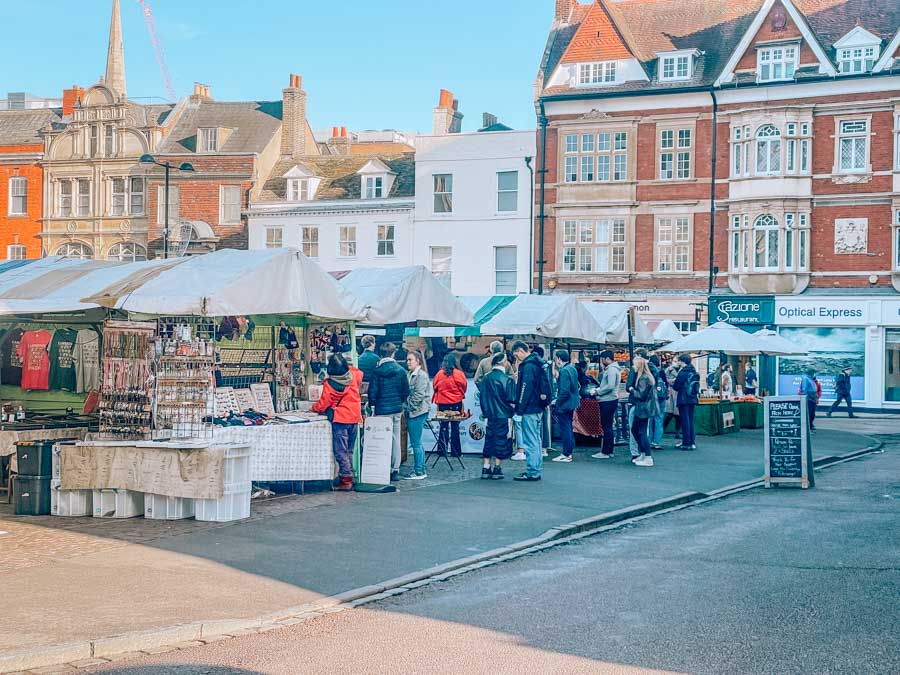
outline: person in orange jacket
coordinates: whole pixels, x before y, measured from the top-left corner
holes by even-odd
[[[311,407],[314,412],[326,415],[332,423],[333,454],[338,465],[340,482],[336,490],[349,491],[353,489],[353,477],[352,456],[356,441],[359,425],[362,421],[360,388],[363,378],[363,373],[349,364],[341,354],[332,354],[329,359],[326,369],[327,376],[320,399]]]
[[[444,358],[441,369],[434,378],[433,385],[434,394],[432,399],[437,405],[439,411],[449,411],[462,412],[468,383],[465,375],[457,366],[456,356],[452,353],[448,353]],[[460,422],[451,422],[441,421],[438,442],[438,453],[446,454],[448,432],[450,437],[449,441],[452,457],[461,457],[461,441],[459,432]]]

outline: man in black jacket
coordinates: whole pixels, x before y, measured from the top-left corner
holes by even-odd
[[[541,424],[544,410],[550,403],[549,382],[544,371],[544,364],[538,355],[531,353],[525,342],[517,341],[512,345],[512,352],[519,364],[515,408],[516,416],[520,418],[524,438],[518,443],[525,448],[526,458],[526,471],[513,480],[532,482],[541,481],[542,465],[542,445]]]
[[[855,418],[851,393],[851,382],[852,368],[846,367],[838,377],[836,383],[836,398],[828,413],[828,417],[831,417],[834,412],[838,409],[842,401],[846,401],[848,412],[850,418]]]
[[[369,401],[375,415],[391,418],[393,426],[392,461],[391,480],[398,482],[400,478],[399,469],[401,461],[401,412],[410,392],[407,372],[393,359],[397,347],[391,343],[385,343],[381,348],[382,357],[374,370],[368,391]]]
[[[376,342],[374,336],[367,335],[362,338],[363,353],[358,358],[358,368],[363,374],[363,382],[371,382],[374,371],[378,364],[379,360],[375,350],[375,346]]]
[[[492,357],[490,372],[482,380],[480,390],[480,401],[482,411],[487,420],[483,454],[484,461],[481,478],[499,480],[504,478],[502,471],[502,461],[512,456],[512,444],[509,435],[510,427],[509,423],[514,414],[515,384],[506,372],[508,366],[505,353],[500,352]]]
[[[692,363],[691,355],[683,354],[678,359],[684,364],[672,386],[678,392],[677,399],[677,404],[680,416],[682,435],[682,440],[680,444],[676,444],[676,448],[686,451],[696,450],[694,426],[694,416],[695,408],[699,401],[700,378]]]
[[[565,350],[557,350],[554,355],[554,362],[559,373],[557,381],[555,411],[562,442],[562,454],[554,458],[554,462],[572,463],[575,446],[573,423],[574,414],[581,404],[580,388],[577,368],[571,363],[569,352]]]

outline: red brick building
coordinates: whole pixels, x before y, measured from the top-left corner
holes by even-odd
[[[47,125],[60,120],[60,110],[56,109],[2,111],[0,115],[0,258],[13,259],[38,258],[42,256],[41,233],[41,223],[43,204],[43,171],[40,163],[44,147],[38,131]]]
[[[536,82],[539,157],[536,196],[536,242],[543,247],[542,281],[545,292],[571,292],[629,299],[642,307],[649,319],[691,322],[710,294],[809,295],[837,288],[887,295],[900,287],[900,4],[893,0],[600,0],[584,5],[572,0],[555,0],[555,15]]]

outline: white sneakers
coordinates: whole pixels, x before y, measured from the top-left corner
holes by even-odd
[[[517,451],[511,458],[511,460],[518,461],[526,461],[526,456],[524,452],[520,451]]]
[[[554,458],[552,461],[555,462],[568,463],[572,463],[574,459],[570,456],[566,456],[562,454]]]
[[[592,458],[604,460],[608,460],[613,458],[613,455],[608,455],[601,452],[599,452],[592,455],[591,456]]]
[[[654,461],[652,456],[643,455],[633,460],[633,463],[635,466],[650,467],[654,466]]]

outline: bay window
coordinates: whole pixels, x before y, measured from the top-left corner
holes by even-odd
[[[773,125],[764,125],[757,130],[756,137],[756,175],[778,175],[781,171],[781,132]]]
[[[732,214],[729,228],[730,248],[730,269],[731,273],[762,272],[805,272],[809,270],[809,228],[810,224],[808,212],[789,212],[777,215],[768,213],[757,216],[751,222],[750,214]]]
[[[758,217],[754,224],[754,235],[755,247],[754,268],[758,271],[774,271],[779,269],[779,224],[774,216],[767,214]]]

